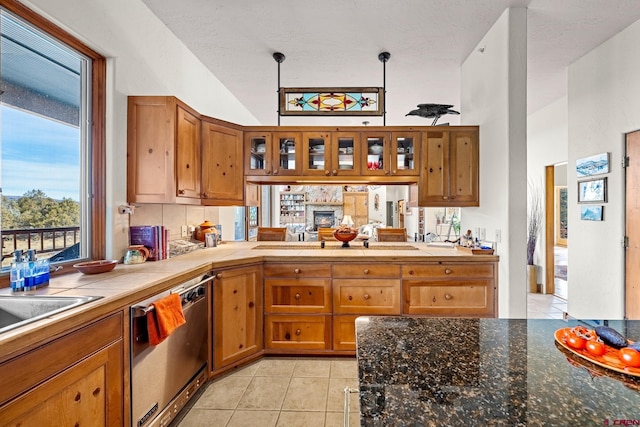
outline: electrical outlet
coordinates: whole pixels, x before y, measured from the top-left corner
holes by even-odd
[[[495,234],[495,241],[498,242],[496,243],[501,242],[501,231],[500,229],[496,229]]]
[[[188,230],[187,225],[182,225],[181,228],[181,237],[183,238],[187,238],[188,236]]]

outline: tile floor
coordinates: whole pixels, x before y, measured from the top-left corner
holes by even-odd
[[[339,427],[344,426],[344,388],[357,389],[357,365],[354,358],[330,358],[268,357],[232,372],[209,383],[200,394],[171,426],[176,427]],[[528,318],[543,318],[562,319],[567,306],[565,300],[554,295],[528,294]],[[359,409],[357,393],[351,393],[350,398],[351,410],[349,420],[350,427],[359,426]]]
[[[357,389],[357,366],[354,358],[298,358],[268,357],[210,382],[191,407],[183,412],[183,418],[176,420],[172,426],[178,427],[255,427],[284,427],[338,427],[344,425],[344,387]],[[350,426],[359,426],[359,410],[357,393],[351,393],[350,398]]]

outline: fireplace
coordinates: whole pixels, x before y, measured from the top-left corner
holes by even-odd
[[[313,213],[314,227],[314,231],[316,231],[320,228],[330,228],[334,226],[335,222],[335,211],[314,211]]]

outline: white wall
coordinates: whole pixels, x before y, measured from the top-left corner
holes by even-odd
[[[174,95],[203,114],[245,125],[258,124],[255,118],[238,101],[140,0],[24,0],[24,4],[52,21],[83,41],[90,47],[107,57],[107,121],[106,125],[107,167],[107,258],[120,258],[128,244],[128,215],[117,215],[117,206],[126,202],[126,137],[127,95]]]
[[[569,137],[568,156],[569,249],[568,256],[569,273],[568,310],[570,315],[580,318],[622,318],[624,314],[624,252],[621,243],[625,228],[624,219],[624,170],[620,167],[624,151],[624,134],[640,128],[640,76],[640,52],[637,47],[640,36],[640,20],[575,62],[569,67],[568,82],[568,133]],[[577,159],[604,152],[610,152],[611,172],[605,175],[608,179],[608,202],[604,204],[604,222],[580,221],[580,208],[577,202],[577,177],[572,171]]]
[[[500,228],[502,237],[496,253],[500,256],[499,271],[499,317],[526,318],[526,168],[526,44],[527,10],[522,8],[512,8],[505,11],[462,65],[461,78],[461,123],[480,125],[480,208],[465,208],[462,217],[462,230],[486,227],[488,237],[495,236],[495,230]]]
[[[530,183],[538,186],[544,192],[545,178],[545,167],[566,161],[568,154],[568,97],[563,97],[544,108],[528,116],[527,121],[527,172]],[[543,222],[534,257],[534,264],[540,266],[538,273],[538,283],[545,284],[546,264],[544,250],[546,242],[544,222]],[[569,239],[571,239],[573,223],[569,224]],[[566,172],[564,177],[561,177],[566,186]]]

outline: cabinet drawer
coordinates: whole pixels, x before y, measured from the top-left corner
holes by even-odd
[[[265,280],[265,311],[273,313],[331,313],[331,302],[330,298],[331,286],[331,279],[300,279],[290,278],[282,279],[270,278]]]
[[[333,278],[351,278],[358,277],[364,278],[368,277],[385,278],[396,278],[400,277],[400,265],[378,264],[368,264],[365,263],[361,264],[334,264],[333,269]]]
[[[356,315],[340,315],[333,317],[333,350],[339,350],[356,351],[355,325],[355,319],[360,316]]]
[[[325,315],[314,316],[310,315],[289,316],[285,315],[267,315],[265,318],[265,348],[270,349],[288,349],[293,351],[304,350],[326,350],[330,349],[331,323],[331,315]]]
[[[400,281],[387,279],[364,280],[360,279],[334,279],[334,313],[343,314],[400,314]]]
[[[264,275],[267,277],[305,277],[303,278],[323,277],[327,278],[331,277],[331,268],[329,264],[311,263],[279,264],[273,264],[269,263],[264,266]]]
[[[420,278],[424,277],[445,278],[464,278],[468,277],[481,278],[494,278],[494,268],[493,264],[453,264],[449,263],[447,264],[413,265],[402,266],[402,274],[403,278]]]
[[[428,314],[446,316],[494,316],[494,289],[492,280],[469,280],[459,284],[453,284],[447,281],[437,281],[429,282],[404,280],[403,285],[403,314]]]

